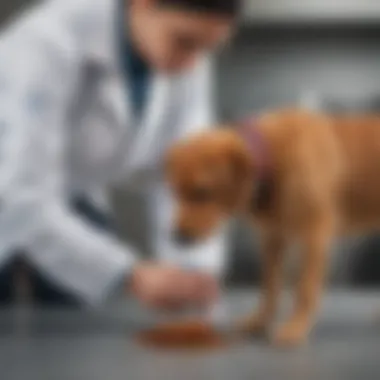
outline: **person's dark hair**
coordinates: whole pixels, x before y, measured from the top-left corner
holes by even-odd
[[[230,16],[235,16],[239,13],[242,1],[243,0],[157,0],[159,4],[165,6],[169,6],[192,11],[206,12],[211,13],[215,13]]]

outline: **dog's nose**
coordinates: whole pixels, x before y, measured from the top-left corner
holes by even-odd
[[[182,246],[186,246],[190,245],[194,243],[195,239],[187,233],[181,230],[177,230],[173,232],[173,238],[176,244],[178,244]]]

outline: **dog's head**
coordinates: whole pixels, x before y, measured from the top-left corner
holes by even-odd
[[[240,210],[245,208],[250,199],[253,190],[253,166],[252,159],[243,142],[233,131],[224,129],[204,133],[193,137],[174,146],[168,153],[166,169],[168,180],[176,202],[176,212],[175,225],[173,231],[173,237],[178,243],[188,245],[207,238],[217,227],[225,222],[231,216]]]

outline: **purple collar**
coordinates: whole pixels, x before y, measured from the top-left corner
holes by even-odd
[[[267,142],[265,138],[259,129],[257,125],[258,121],[257,117],[253,116],[238,123],[238,132],[243,139],[253,158],[258,170],[260,179],[264,178],[270,175],[271,171],[271,161]]]
[[[253,116],[238,123],[237,133],[241,136],[250,152],[256,164],[258,174],[254,181],[255,181],[255,188],[251,206],[253,211],[264,211],[271,207],[274,194],[274,181],[272,160],[271,159],[267,141],[257,126],[258,122],[257,117]]]

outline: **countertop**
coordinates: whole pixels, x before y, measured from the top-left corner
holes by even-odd
[[[7,380],[120,380],[161,380],[213,380],[257,380],[288,379],[349,380],[353,379],[370,380],[380,379],[380,292],[362,293],[335,292],[325,295],[318,325],[311,337],[309,343],[301,348],[290,350],[280,350],[273,347],[267,342],[253,339],[224,350],[212,352],[168,352],[149,350],[138,345],[133,339],[134,332],[140,327],[149,324],[158,317],[145,312],[130,300],[111,305],[107,309],[92,311],[57,311],[16,309],[0,312],[0,380]],[[228,294],[224,301],[234,317],[252,309],[257,300],[251,291],[235,291]],[[289,304],[285,295],[284,308]]]

